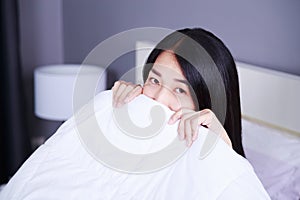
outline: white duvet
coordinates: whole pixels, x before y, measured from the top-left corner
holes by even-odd
[[[38,200],[57,199],[101,199],[131,200],[135,199],[160,200],[201,199],[205,200],[224,199],[247,199],[252,200],[269,199],[268,195],[255,174],[252,167],[247,160],[237,154],[221,140],[218,141],[208,156],[203,159],[199,159],[199,155],[208,132],[206,128],[200,128],[198,138],[189,149],[185,151],[176,159],[170,163],[150,172],[137,174],[122,172],[122,164],[116,171],[90,151],[87,144],[83,142],[77,131],[76,127],[87,122],[93,116],[85,112],[83,107],[80,118],[80,123],[75,123],[75,117],[71,118],[62,125],[53,136],[40,146],[22,166],[0,193],[0,199],[34,199]],[[111,91],[105,91],[96,96],[94,101],[95,113],[96,118],[105,138],[118,149],[131,154],[144,155],[164,149],[169,143],[177,139],[177,124],[171,125],[165,125],[160,134],[148,139],[133,138],[123,133],[117,125],[113,115],[113,109],[111,105]],[[127,105],[131,121],[139,125],[146,125],[150,122],[149,111],[154,105],[161,105],[145,96],[141,95]],[[162,106],[168,118],[173,112]],[[109,157],[117,160],[121,158],[111,153]],[[99,150],[104,146],[98,145]],[[186,141],[180,141],[183,145]],[[152,162],[157,163],[157,159]]]

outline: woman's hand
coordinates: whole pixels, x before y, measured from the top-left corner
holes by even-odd
[[[129,102],[139,95],[141,94],[143,89],[141,85],[136,85],[132,83],[123,81],[116,81],[114,84],[113,88],[112,86],[113,96],[113,106],[115,107],[119,107]]]
[[[197,139],[198,135],[198,131],[199,125],[205,126],[206,127],[212,131],[217,134],[231,147],[232,147],[232,145],[228,135],[227,135],[226,131],[213,112],[209,109],[205,109],[197,112],[193,110],[185,109],[183,109],[178,111],[172,115],[169,121],[169,124],[174,124],[177,120],[181,119],[180,120],[178,127],[178,131],[179,137],[181,140],[186,139],[187,146],[191,146],[193,142]]]

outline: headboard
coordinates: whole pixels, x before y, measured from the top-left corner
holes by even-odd
[[[300,100],[300,77],[293,75],[264,68],[236,61],[239,76],[242,114],[243,118],[251,121],[269,126],[300,137],[300,108],[299,104]],[[136,83],[142,83],[142,76],[141,67],[145,62],[150,52],[154,48],[155,44],[147,41],[138,41],[136,44],[136,69]]]

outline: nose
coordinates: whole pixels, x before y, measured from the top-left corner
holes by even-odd
[[[175,111],[179,110],[180,107],[179,102],[177,98],[172,92],[171,90],[166,87],[162,86],[157,92],[156,90],[155,96],[154,94],[153,99],[163,104],[168,107],[172,110]]]

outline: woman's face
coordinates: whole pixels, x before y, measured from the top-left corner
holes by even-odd
[[[185,77],[177,60],[175,56],[172,52],[164,51],[157,58],[152,69],[150,71],[147,79],[144,85],[143,94],[163,104],[171,109],[171,110],[176,111],[180,110],[181,108],[185,108],[195,110],[195,107],[190,90],[189,89],[189,84]]]

